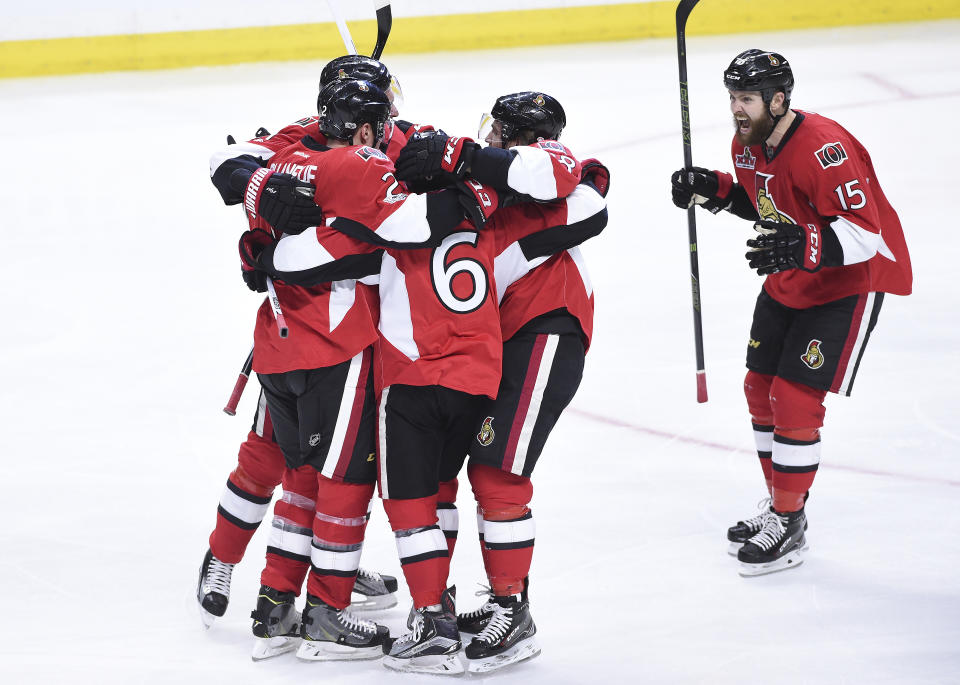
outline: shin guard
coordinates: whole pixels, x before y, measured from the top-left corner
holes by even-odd
[[[437,513],[437,494],[427,497],[412,499],[384,499],[383,504],[393,530],[401,565],[416,608],[439,604],[441,595],[446,588],[449,571],[449,554],[446,539],[438,524]]]
[[[772,385],[771,394],[775,425],[772,459],[773,473],[773,507],[780,512],[798,511],[803,508],[805,496],[813,482],[820,462],[821,447],[819,430],[823,423],[825,412],[823,404],[826,392],[777,377]]]

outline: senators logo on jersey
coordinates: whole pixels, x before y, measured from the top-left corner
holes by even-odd
[[[816,151],[815,155],[822,168],[826,169],[832,166],[841,166],[847,158],[847,154],[843,146],[840,142],[834,142],[826,144]]]
[[[815,370],[821,367],[824,363],[824,359],[820,349],[821,340],[812,339],[808,344],[806,352],[801,357],[801,359],[808,368]]]
[[[756,176],[757,180],[763,179],[763,187],[757,188],[757,209],[761,219],[784,223],[796,223],[796,221],[788,215],[780,212],[776,205],[775,201],[769,190],[769,182],[774,176],[757,172]]]
[[[481,446],[486,447],[493,443],[495,436],[495,432],[492,426],[493,417],[487,416],[483,423],[480,431],[476,437]]]

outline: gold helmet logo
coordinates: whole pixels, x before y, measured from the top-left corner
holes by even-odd
[[[814,370],[819,368],[824,364],[824,359],[820,349],[821,341],[814,339],[808,343],[806,352],[800,358],[807,367]]]
[[[348,78],[347,74],[344,69],[342,69],[342,68],[338,70],[338,73],[337,78],[343,80],[341,79],[346,79]]]
[[[768,55],[770,64],[774,67],[779,66],[780,63],[776,56],[771,55]]]
[[[478,433],[476,437],[481,446],[486,447],[493,443],[495,436],[495,432],[492,426],[493,417],[488,416],[483,422],[480,432]]]
[[[545,100],[542,95],[538,94],[534,99],[534,103],[539,107],[543,107],[545,104]]]

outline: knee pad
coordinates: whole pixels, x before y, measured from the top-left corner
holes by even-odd
[[[438,521],[436,508],[437,504],[437,495],[413,499],[383,499],[383,505],[393,531],[412,529],[437,525]]]
[[[316,499],[317,511],[326,515],[339,518],[362,518],[365,523],[374,488],[374,483],[355,484],[333,480],[318,474],[314,470],[314,478],[318,485]]]
[[[529,511],[528,504],[532,498],[533,488],[530,478],[520,476],[483,464],[469,464],[468,475],[479,510],[487,520],[509,520],[524,515]],[[497,519],[491,518],[496,513]]]
[[[256,494],[263,496],[269,496],[280,482],[286,465],[283,455],[276,443],[261,437],[251,431],[239,449],[235,483],[242,488]]]
[[[458,490],[458,480],[455,478],[447,481],[439,482],[438,501],[442,503],[455,503]]]
[[[813,388],[802,384],[776,377],[773,382],[770,392],[771,404],[773,408],[774,424],[778,432],[782,434],[784,430],[799,429],[819,429],[823,424],[825,413],[823,402],[827,391]]]
[[[770,392],[774,376],[749,370],[744,380],[744,393],[746,397],[750,414],[754,422],[760,425],[773,425],[773,410],[771,405]]]

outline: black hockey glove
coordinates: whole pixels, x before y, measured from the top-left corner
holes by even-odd
[[[701,167],[691,167],[673,172],[671,176],[673,202],[678,208],[687,209],[695,204],[700,205],[714,214],[724,208],[727,203],[726,192],[720,197],[720,180],[717,173]]]
[[[451,182],[463,179],[469,171],[475,151],[480,147],[471,138],[450,137],[441,131],[430,131],[416,134],[409,140],[401,151],[396,163],[396,177],[403,181],[420,181],[440,177],[447,177]]]
[[[259,258],[264,249],[269,245],[273,244],[274,240],[270,234],[261,229],[245,231],[241,236],[238,245],[241,261],[242,277],[248,288],[255,292],[266,292],[267,288],[266,283],[267,274],[259,269]]]
[[[279,173],[263,168],[251,174],[248,169],[238,169],[233,172],[230,179],[230,187],[242,193],[245,210],[251,219],[261,217],[266,221],[278,232],[297,234],[309,227],[321,225],[324,221],[323,210],[314,201],[314,187],[307,183],[302,182],[292,175]]]
[[[745,255],[750,267],[763,276],[797,268],[813,273],[825,266],[838,266],[842,264],[842,249],[832,229],[828,226],[822,229],[811,226],[806,228],[790,223],[761,220],[754,224],[754,229],[760,234],[758,238],[747,240],[746,244],[750,249]]]

